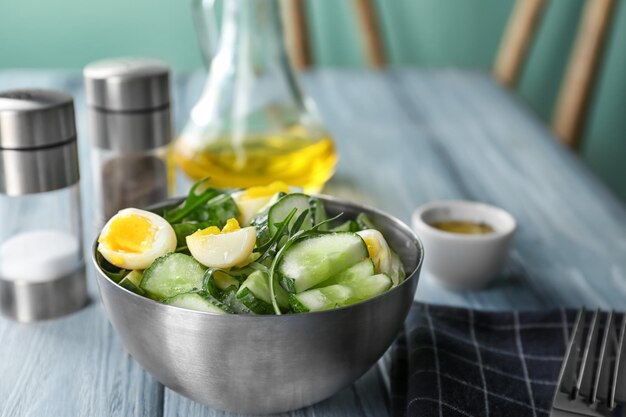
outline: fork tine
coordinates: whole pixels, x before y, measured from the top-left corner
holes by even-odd
[[[611,355],[610,351],[612,339],[615,332],[614,327],[614,312],[612,311],[607,314],[598,360],[596,375],[590,398],[590,403],[594,403],[599,399],[607,400],[608,396],[610,373]]]
[[[559,391],[566,393],[570,396],[574,396],[574,390],[576,383],[576,373],[578,358],[578,352],[582,343],[582,335],[584,328],[586,311],[584,308],[579,311],[572,331],[571,338],[565,353],[564,360],[560,373],[557,384]]]
[[[611,387],[611,394],[608,403],[610,409],[613,409],[616,405],[616,403],[626,404],[626,340],[625,342],[626,334],[626,314],[624,314],[622,318],[621,330],[620,332],[619,341],[616,350],[615,363]]]
[[[573,397],[576,398],[579,394],[588,399],[591,395],[592,382],[594,379],[595,372],[594,367],[596,359],[597,342],[598,338],[599,328],[598,324],[599,320],[599,310],[596,310],[593,314],[588,332],[587,333],[584,350]]]

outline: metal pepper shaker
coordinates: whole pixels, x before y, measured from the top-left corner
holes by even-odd
[[[134,207],[140,208],[166,199],[173,192],[174,169],[170,154],[172,135],[170,104],[170,70],[166,64],[158,60],[122,58],[95,62],[84,68],[84,76],[91,128],[92,148],[91,154],[95,215],[95,228],[99,229],[111,217],[123,208]]]
[[[27,322],[56,317],[75,311],[86,304],[87,298],[83,255],[78,156],[73,101],[72,97],[62,92],[45,90],[15,90],[0,94],[0,313],[18,321]]]

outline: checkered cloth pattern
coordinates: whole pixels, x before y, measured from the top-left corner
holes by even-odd
[[[391,350],[391,409],[393,417],[448,417],[471,416],[540,417],[548,416],[563,357],[576,315],[575,311],[562,310],[546,312],[482,312],[464,309],[433,306],[417,303],[412,308],[402,333]]]

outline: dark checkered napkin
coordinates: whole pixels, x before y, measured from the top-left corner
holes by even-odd
[[[548,415],[563,356],[568,340],[568,335],[576,315],[576,311],[524,312],[480,312],[472,310],[424,305],[415,303],[409,315],[403,332],[392,349],[391,382],[393,416],[440,417],[479,416],[535,417]]]

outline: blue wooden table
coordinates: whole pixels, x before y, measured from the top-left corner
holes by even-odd
[[[542,124],[521,102],[499,87],[484,73],[451,70],[443,71],[420,71],[408,70],[379,73],[327,70],[303,75],[304,86],[315,99],[325,121],[336,140],[341,159],[337,173],[327,186],[326,192],[374,205],[408,222],[413,209],[426,201],[455,198],[480,200],[506,208],[517,218],[519,228],[507,266],[494,284],[483,291],[456,293],[445,290],[424,273],[418,287],[417,300],[484,309],[546,309],[559,306],[582,306],[626,309],[626,208],[574,156],[557,143]],[[128,356],[107,320],[99,302],[92,271],[88,275],[92,303],[82,311],[61,319],[30,325],[19,325],[0,317],[0,417],[33,416],[69,417],[74,416],[226,416],[231,415],[199,405],[160,385]],[[76,103],[82,164],[86,247],[90,245],[95,233],[90,221],[89,167],[89,141],[82,81],[80,73],[0,71],[0,90],[24,87],[59,88],[73,93]],[[327,401],[289,415],[335,417],[359,415],[386,416],[388,378],[384,361],[359,380]],[[179,129],[203,87],[203,77],[201,73],[176,77],[173,85],[175,119]]]

